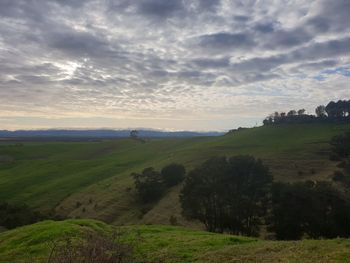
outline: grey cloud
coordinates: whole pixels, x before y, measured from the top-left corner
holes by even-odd
[[[273,33],[271,32],[275,31],[275,23],[273,22],[258,22],[260,23],[256,23],[253,27],[253,30],[258,32],[261,33]]]
[[[338,40],[333,40],[317,43],[312,44],[307,47],[303,47],[288,53],[273,56],[265,57],[259,57],[251,59],[241,62],[232,64],[233,69],[241,71],[268,71],[284,64],[294,63],[300,61],[317,60],[326,58],[330,58],[347,54],[350,55],[350,38],[346,38]]]
[[[217,8],[221,5],[221,1],[219,0],[214,1],[212,0],[198,0],[199,4],[199,9],[205,11],[216,11]]]
[[[306,20],[305,26],[309,26],[319,33],[323,33],[332,31],[333,32],[340,32],[347,31],[350,23],[350,1],[346,0],[336,0],[332,1],[326,0],[320,0],[316,2],[316,12],[310,17]]]
[[[183,4],[181,0],[163,1],[165,0],[141,0],[137,5],[137,10],[139,13],[151,16],[156,17],[162,18],[171,16],[172,15],[180,10],[183,10]]]
[[[137,1],[121,0],[109,0],[108,5],[109,9],[119,13],[124,12],[128,14],[136,14],[158,20],[158,19],[162,20],[171,17],[176,14],[184,11],[185,7],[182,0],[162,1],[164,0],[141,0]]]
[[[270,34],[266,35],[265,43],[264,46],[270,49],[275,49],[283,47],[289,48],[290,47],[294,47],[300,45],[309,41],[313,38],[313,36],[301,28],[294,28],[296,29],[288,30],[276,30],[274,31]]]
[[[255,42],[252,37],[248,34],[244,33],[239,33],[219,32],[221,33],[209,34],[200,36],[198,40],[200,46],[204,48],[220,50],[224,50],[228,49],[232,50],[239,49],[248,49],[254,46]]]
[[[339,64],[339,60],[335,59],[328,59],[320,61],[305,63],[301,63],[296,66],[291,68],[290,71],[292,73],[298,73],[305,74],[305,70],[308,71],[316,71],[318,72],[326,68],[332,68],[338,65]]]
[[[68,52],[72,54],[78,54],[91,56],[101,55],[101,51],[108,51],[109,46],[106,40],[101,37],[99,37],[90,33],[84,32],[79,32],[69,29],[67,30],[59,31],[57,32],[53,31],[48,34],[48,43],[49,47],[56,49],[62,50]]]
[[[214,59],[203,58],[193,59],[192,62],[197,66],[204,68],[217,68],[228,67],[230,63],[230,62],[229,58],[225,57],[223,58],[212,58]]]
[[[74,8],[78,8],[82,7],[88,2],[90,1],[88,0],[51,0],[49,1],[55,2],[60,5],[67,6]]]
[[[237,15],[233,17],[234,20],[240,22],[246,22],[250,20],[250,17],[249,16],[241,15]]]

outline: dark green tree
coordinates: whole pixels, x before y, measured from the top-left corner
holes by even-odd
[[[184,187],[180,195],[180,199],[183,210],[183,215],[189,218],[197,219],[204,223],[208,231],[215,232],[227,232],[235,234],[252,235],[257,235],[259,230],[260,219],[265,213],[267,195],[269,191],[269,187],[272,181],[272,178],[267,167],[263,165],[261,161],[251,156],[237,156],[232,158],[220,157],[215,157],[208,160],[204,164],[190,172],[186,178]]]
[[[186,172],[185,168],[183,165],[174,163],[166,166],[161,170],[161,174],[164,182],[167,187],[171,187],[176,185],[184,180]]]
[[[275,231],[277,239],[288,240],[296,240],[306,236],[313,238],[334,238],[338,236],[345,237],[350,237],[350,202],[344,195],[333,187],[330,183],[324,182],[312,182],[307,182],[291,184],[275,183],[272,189],[272,225],[271,230]]]
[[[348,159],[350,156],[350,131],[349,131],[344,134],[333,137],[330,143],[332,145],[333,149],[332,149],[335,154],[339,156],[337,157]]]
[[[162,177],[160,173],[159,172],[154,170],[154,168],[150,167],[144,169],[141,174],[135,173],[132,174],[133,177],[135,181],[135,186],[139,196],[142,201],[142,202],[147,203],[151,202],[156,201],[162,196],[165,190]]]
[[[15,204],[10,204],[6,202],[1,202],[0,205],[0,226],[2,226],[8,229],[17,228],[15,227],[31,224],[42,220],[46,218],[43,215],[38,212],[33,210],[26,205],[22,204],[21,205]]]
[[[306,110],[304,109],[299,109],[297,112],[297,113],[299,116],[304,115]]]

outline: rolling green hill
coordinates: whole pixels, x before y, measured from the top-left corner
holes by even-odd
[[[132,226],[120,228],[126,237],[133,241],[135,245],[135,255],[139,258],[151,260],[161,259],[165,262],[289,262],[350,262],[350,239],[288,241],[266,241],[250,238],[196,231],[180,227],[160,226]],[[41,263],[46,261],[49,251],[48,243],[66,236],[72,236],[83,237],[83,233],[89,231],[95,231],[99,233],[112,233],[117,228],[98,221],[83,219],[85,220],[70,220],[58,222],[52,221],[46,221],[0,233],[0,263],[17,262],[27,259],[39,259]]]
[[[276,180],[289,181],[327,179],[336,168],[336,163],[328,161],[330,147],[328,143],[331,137],[350,129],[350,124],[295,124],[260,127],[242,130],[218,137],[168,139],[146,139],[145,143],[127,138],[94,142],[14,142],[4,141],[0,142],[0,200],[23,203],[24,202],[34,208],[44,211],[53,209],[59,214],[75,218],[93,218],[116,224],[151,223],[167,224],[171,215],[177,216],[179,224],[186,225],[193,224],[181,218],[178,197],[181,185],[170,189],[163,198],[148,211],[144,211],[136,201],[133,183],[130,173],[139,171],[148,166],[159,168],[171,162],[183,163],[188,170],[214,155],[223,155],[250,154],[261,158],[269,165]]]

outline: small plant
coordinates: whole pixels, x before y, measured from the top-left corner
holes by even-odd
[[[123,241],[122,235],[118,233],[109,236],[94,232],[89,232],[84,234],[83,239],[75,236],[67,236],[59,240],[54,241],[49,244],[50,251],[46,262],[51,263],[83,263],[87,262],[100,263],[128,263],[135,262],[133,256],[133,246],[130,244]]]

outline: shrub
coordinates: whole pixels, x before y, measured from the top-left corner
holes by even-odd
[[[0,226],[2,226],[8,229],[12,229],[17,227],[34,223],[45,219],[45,216],[36,211],[34,211],[27,206],[23,204],[21,205],[15,204],[11,204],[4,202],[0,204]]]
[[[184,180],[186,171],[183,165],[173,163],[166,166],[161,170],[161,174],[164,182],[167,187],[171,187],[176,185]]]
[[[94,232],[88,232],[83,237],[83,239],[67,236],[59,240],[54,241],[49,244],[50,252],[46,262],[51,263],[83,263],[87,262],[102,263],[129,263],[134,262],[133,251],[133,246],[122,241],[119,235],[115,235],[109,236]]]
[[[135,173],[131,174],[134,178],[135,182],[135,186],[139,197],[144,203],[152,202],[157,200],[163,195],[165,188],[164,186],[162,177],[160,173],[154,170],[154,168],[150,167],[145,169],[144,169],[141,174]]]

